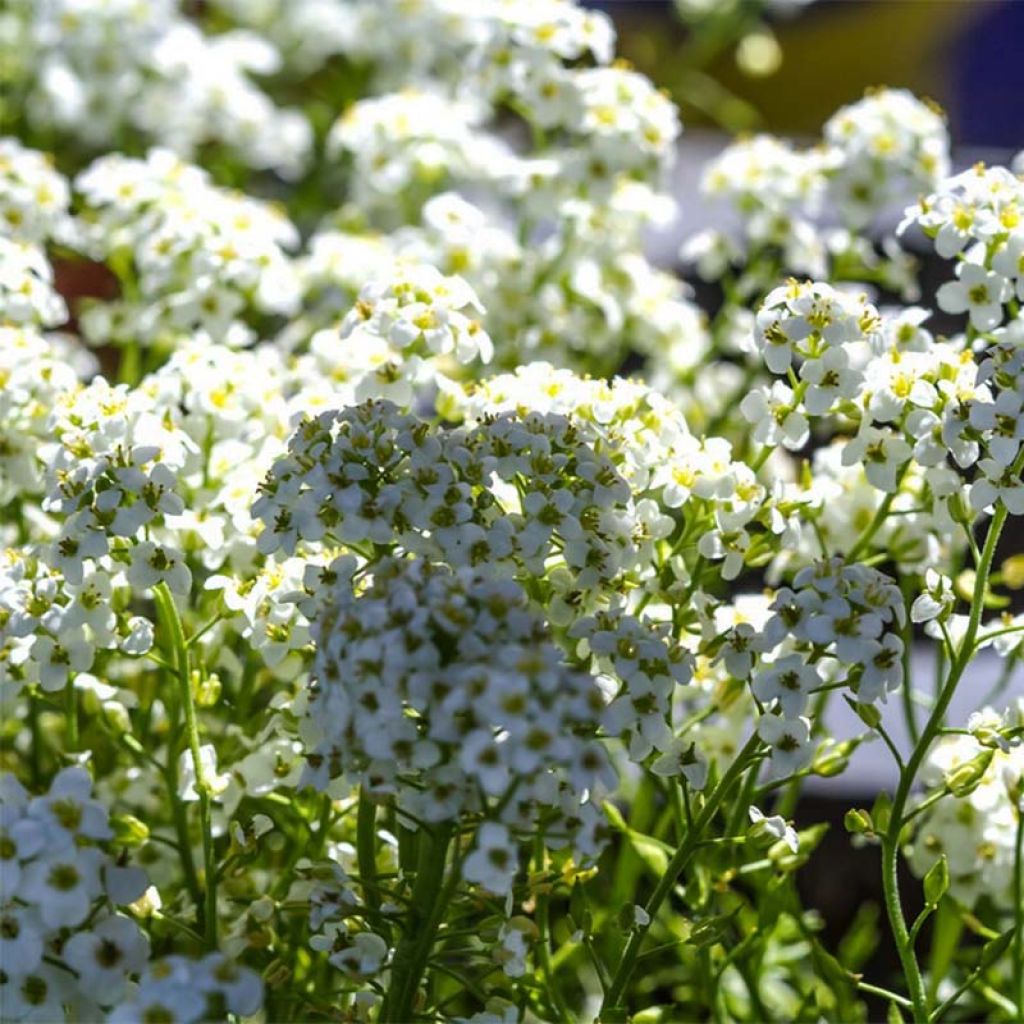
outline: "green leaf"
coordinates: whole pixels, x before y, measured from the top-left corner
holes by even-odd
[[[592,929],[592,916],[584,886],[579,881],[573,885],[570,895],[569,906],[569,913],[576,927],[580,929],[584,934],[590,936]]]
[[[887,1011],[886,1020],[888,1024],[903,1024],[905,1019],[902,1014],[898,1004],[894,1002],[890,1002]]]
[[[621,832],[642,862],[657,878],[663,874],[674,851],[671,847],[661,841],[630,828],[615,805],[606,801],[603,806],[612,827]]]
[[[984,945],[982,949],[981,964],[990,965],[996,962],[1006,951],[1015,937],[1015,929],[1011,928]]]
[[[740,908],[738,907],[728,914],[718,915],[703,920],[694,925],[689,936],[689,942],[699,948],[705,948],[721,941],[729,930]]]
[[[943,853],[924,876],[923,886],[926,903],[933,907],[937,907],[942,898],[949,889],[950,881],[947,858]]]
[[[852,924],[839,942],[838,951],[838,959],[849,970],[855,972],[864,966],[877,948],[881,938],[879,922],[881,912],[877,903],[869,902],[861,904]]]
[[[949,899],[940,904],[932,925],[932,936],[929,957],[929,996],[934,1000],[941,982],[947,976],[959,948],[964,925],[954,905]]]

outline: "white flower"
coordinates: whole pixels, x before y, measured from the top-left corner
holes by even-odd
[[[847,466],[862,463],[867,477],[873,486],[884,492],[891,493],[897,491],[897,474],[911,458],[914,450],[902,437],[888,430],[872,427],[865,418],[857,435],[846,444],[842,454],[842,465]]]
[[[467,881],[478,884],[493,894],[501,896],[509,893],[518,867],[517,850],[506,827],[495,822],[485,822],[478,831],[474,848],[465,861],[463,867],[463,876]]]
[[[888,633],[879,640],[865,640],[860,643],[856,659],[863,667],[863,672],[855,687],[859,700],[866,702],[873,702],[880,699],[884,700],[887,693],[897,689],[901,683],[905,683],[902,659],[904,648],[903,640],[894,633]]]
[[[757,732],[761,739],[771,747],[771,765],[773,774],[778,777],[788,776],[802,769],[809,761],[813,753],[813,748],[810,735],[810,721],[803,717],[789,719],[773,714],[763,714],[758,721]]]
[[[44,945],[44,928],[36,908],[20,905],[12,900],[17,890],[10,882],[18,883],[16,878],[8,879],[6,863],[1,877],[3,904],[0,910],[0,960],[6,973],[15,977],[30,973],[36,969],[42,961]]]
[[[820,357],[806,360],[800,368],[799,377],[808,384],[803,400],[804,406],[809,414],[819,416],[828,414],[839,399],[851,400],[857,397],[863,378],[863,372],[851,367],[848,353],[845,347],[827,348]]]
[[[60,639],[55,639],[45,634],[38,635],[31,648],[32,659],[38,665],[40,684],[45,691],[52,691],[63,689],[72,673],[88,671],[92,666],[95,651],[93,645],[87,638],[85,630],[81,627],[62,630]]]
[[[45,829],[47,846],[69,845],[79,839],[102,840],[111,838],[112,832],[108,823],[108,813],[106,807],[92,796],[93,783],[88,771],[80,765],[72,765],[62,770],[54,777],[46,794],[34,798],[28,803],[27,814],[29,821],[37,823]]]
[[[64,961],[78,974],[78,984],[86,994],[107,1005],[120,998],[128,975],[141,972],[149,958],[149,940],[133,921],[125,916],[114,914],[99,921],[91,931],[78,932],[69,939],[63,950]]]
[[[1024,398],[1015,390],[1004,390],[999,393],[994,402],[973,401],[970,406],[970,425],[985,434],[985,444],[989,454],[995,462],[1003,466],[1009,466],[1015,461],[1024,438]]]
[[[740,403],[740,412],[753,426],[752,436],[754,440],[763,445],[781,445],[792,450],[798,450],[806,444],[809,436],[808,420],[795,401],[792,389],[780,381],[774,381],[770,387],[760,386],[749,392]]]
[[[785,819],[778,815],[765,816],[761,810],[755,806],[751,806],[748,812],[752,825],[751,834],[767,834],[785,843],[793,853],[797,853],[799,849],[799,838],[795,829],[787,823]]]
[[[956,600],[951,580],[929,566],[925,575],[925,591],[914,600],[910,612],[911,622],[922,623],[945,616],[953,607]]]
[[[1019,474],[1015,475],[1012,470],[993,459],[981,459],[978,463],[979,475],[970,487],[970,505],[976,511],[984,511],[993,505],[1000,499],[1012,515],[1024,515],[1024,487]]]
[[[31,973],[7,978],[0,987],[0,1010],[5,1020],[34,1022],[38,1024],[47,1024],[65,1019],[65,1005],[76,996],[72,980],[67,971],[43,963]]]
[[[23,898],[37,905],[43,922],[50,928],[73,927],[86,919],[93,901],[101,892],[99,871],[103,856],[94,848],[80,848],[70,847],[65,850],[51,853],[32,861],[25,867],[21,892]]]
[[[665,777],[669,777],[681,774],[685,777],[690,786],[698,790],[703,789],[706,783],[708,770],[708,763],[694,743],[687,743],[681,739],[675,738],[663,753],[655,759],[651,765],[651,770],[654,774]]]
[[[250,1018],[259,1011],[263,1000],[263,983],[261,977],[254,971],[237,963],[220,952],[213,952],[204,957],[198,965],[201,972],[198,982],[199,987],[212,993],[219,993],[223,998],[228,1012],[241,1018]]]
[[[217,773],[217,749],[211,744],[203,744],[199,749],[201,768],[211,796],[217,796],[225,790],[231,781],[231,773]],[[178,768],[178,795],[183,801],[190,802],[199,800],[199,794],[196,788],[197,779],[194,761],[190,750],[185,750],[179,755]]]
[[[191,573],[181,553],[170,547],[149,541],[141,541],[131,550],[131,562],[128,568],[127,575],[129,582],[138,589],[148,589],[162,582],[166,583],[172,593],[187,597],[191,588]]]
[[[332,953],[329,959],[330,963],[351,977],[373,978],[380,973],[387,959],[389,952],[388,944],[379,936],[372,932],[359,932],[352,939],[351,943],[343,948]]]
[[[815,666],[807,663],[800,654],[791,654],[765,665],[756,672],[751,685],[754,693],[765,705],[777,700],[785,717],[790,719],[798,717],[806,706],[809,694],[821,684],[821,679]]]
[[[1003,304],[1011,298],[1012,291],[1005,277],[976,263],[962,261],[957,267],[958,281],[947,282],[938,289],[936,300],[941,310],[951,313],[969,313],[970,324],[980,331],[989,331],[1001,324],[1003,317]]]

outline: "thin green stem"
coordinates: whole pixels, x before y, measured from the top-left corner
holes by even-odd
[[[645,906],[647,923],[636,927],[631,933],[610,982],[603,1001],[601,1017],[622,1007],[641,947],[663,903],[674,887],[680,875],[689,862],[724,798],[746,769],[761,741],[755,732],[726,771],[717,785],[707,797],[703,808],[670,861]]]
[[[70,673],[65,686],[65,735],[67,750],[72,753],[78,749],[79,741],[79,728],[77,696],[75,691],[74,674]]]
[[[167,631],[175,668],[175,674],[184,715],[186,732],[195,776],[194,788],[197,792],[204,859],[204,932],[207,949],[216,949],[218,945],[217,932],[217,867],[212,830],[211,809],[211,792],[202,761],[198,723],[191,685],[188,650],[182,624],[172,595],[166,584],[162,582],[154,586],[154,595],[162,625]]]
[[[882,879],[887,913],[913,1006],[914,1019],[921,1024],[929,1019],[929,1000],[903,912],[898,885],[898,862],[901,832],[905,823],[904,812],[910,793],[922,763],[943,724],[946,712],[961,678],[973,654],[982,614],[984,598],[997,544],[1008,514],[1004,505],[999,504],[991,521],[976,569],[975,585],[967,628],[934,707],[908,760],[901,772],[891,811],[890,823],[882,842],[883,850]]]
[[[910,464],[909,460],[898,472],[896,482],[896,489],[886,494],[868,525],[846,555],[846,561],[851,563],[856,561],[873,539],[889,514],[892,505],[897,495],[900,482]]]
[[[1017,822],[1014,853],[1013,886],[1014,912],[1013,976],[1016,1011],[1015,1019],[1019,1022],[1024,1022],[1024,807],[1021,795],[1017,796]]]
[[[887,989],[857,979],[855,983],[858,990],[887,999],[904,1009],[913,1009],[913,1004],[904,997]]]
[[[973,986],[985,971],[1004,954],[1012,937],[1010,933],[1003,933],[989,943],[976,967],[966,977],[956,990],[932,1011],[928,1019],[930,1022],[940,1021],[949,1010],[957,1003],[961,996]],[[1011,1009],[1011,1005],[1004,1009]]]
[[[913,630],[910,612],[912,601],[909,585],[906,580],[901,580],[901,591],[903,595],[906,617],[903,633],[902,678],[901,697],[904,717],[912,745],[917,743],[920,735],[916,717],[916,711],[914,707],[911,666],[911,650],[913,639]]]
[[[544,988],[555,1020],[562,1024],[570,1024],[574,1020],[574,1016],[566,1003],[555,975],[555,968],[552,961],[550,938],[550,898],[546,886],[542,883],[536,895],[536,904],[535,919],[539,934],[537,944]],[[535,859],[538,872],[545,871],[545,855],[542,835],[538,835],[536,840]]]

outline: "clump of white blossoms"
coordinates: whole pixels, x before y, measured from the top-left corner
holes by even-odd
[[[188,19],[173,0],[57,0],[41,4],[19,2],[7,16],[0,52],[14,96],[19,97],[31,126],[61,133],[94,151],[115,148],[128,131],[189,157],[205,145],[223,147],[250,167],[273,169],[287,176],[297,176],[308,158],[312,133],[306,116],[297,110],[279,109],[256,83],[256,77],[273,73],[282,61],[275,47],[266,40],[242,31],[208,35]]]
[[[880,89],[868,93],[864,99],[840,109],[824,124],[823,135],[832,152],[829,157],[829,188],[841,212],[851,225],[859,226],[868,222],[893,202],[899,203],[924,191],[950,173],[949,144],[944,115],[936,106],[923,102],[906,90]]]
[[[673,97],[616,56],[612,20],[569,0],[44,0],[17,0],[0,17],[0,59],[13,113],[0,146],[0,1015],[3,1020],[282,1021],[860,1020],[878,998],[894,1019],[1019,1019],[1024,1005],[1024,876],[1019,707],[995,715],[1024,658],[1023,570],[1012,532],[1024,510],[1023,185],[1013,169],[979,166],[952,177],[943,114],[904,90],[877,89],[839,109],[810,147],[761,134],[734,140],[704,169],[701,196],[730,206],[733,227],[689,240],[683,259],[721,300],[651,260],[650,230],[669,231],[677,207],[667,189],[682,131]],[[893,790],[844,817],[858,844],[879,850],[885,930],[864,912],[837,946],[798,881],[826,833],[801,795],[808,780],[856,772],[860,756],[893,759]],[[763,5],[682,3],[687,29],[764,71],[777,47]],[[679,64],[678,89],[743,112],[708,83],[699,45]],[[922,234],[946,266],[933,295],[908,248]],[[883,931],[900,965],[882,977],[865,957]],[[903,242],[887,233],[891,208],[906,207]],[[832,708],[843,700],[858,717],[840,734]],[[900,879],[901,857],[922,881]]]
[[[185,163],[167,150],[154,150],[142,161],[115,155],[100,158],[75,180],[82,201],[79,219],[85,250],[94,258],[103,259],[119,270],[126,296],[118,301],[94,303],[83,312],[83,331],[91,344],[130,344],[171,347],[181,335],[202,329],[217,341],[236,345],[253,340],[253,332],[245,323],[245,313],[285,315],[296,310],[298,287],[287,252],[299,242],[295,229],[282,213],[268,204],[214,186],[204,170]]]
[[[475,860],[466,863],[467,878],[500,895],[510,891],[518,860],[507,850],[509,833],[550,835],[554,846],[569,845],[581,859],[598,853],[603,818],[596,804],[615,785],[607,755],[594,738],[603,700],[591,677],[567,666],[517,583],[468,568],[457,571],[416,558],[375,561],[366,577],[354,579],[355,560],[340,560],[314,573],[313,638],[318,648],[311,670],[312,688],[303,729],[312,779],[323,785],[343,774],[380,798],[394,794],[398,811],[430,823],[451,822],[471,815],[503,824],[506,857],[472,871]]]

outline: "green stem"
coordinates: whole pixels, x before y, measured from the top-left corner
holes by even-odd
[[[28,701],[27,713],[30,735],[29,763],[32,786],[34,790],[39,790],[41,779],[41,764],[40,759],[42,751],[42,736],[39,721],[39,703],[36,697],[30,693]]]
[[[537,945],[544,986],[554,1018],[560,1024],[569,1024],[575,1019],[565,1001],[555,975],[555,969],[552,961],[550,941],[550,897],[542,881],[540,890],[536,893],[536,906],[535,919],[539,934]],[[542,835],[537,835],[535,856],[538,872],[545,871],[545,861],[543,839]]]
[[[631,933],[605,994],[601,1014],[602,1019],[611,1011],[620,1009],[624,1001],[627,987],[634,971],[641,946],[663,903],[676,884],[677,880],[698,846],[706,829],[714,817],[725,796],[745,770],[752,756],[760,745],[760,739],[755,731],[706,800],[703,808],[682,843],[677,849],[645,906],[648,919],[647,924],[637,926]]]
[[[381,1023],[406,1024],[414,1019],[413,1009],[417,992],[447,903],[458,877],[458,865],[454,866],[448,885],[443,885],[447,855],[452,836],[451,824],[442,824],[421,831],[417,870],[404,932],[395,953],[391,973],[391,984],[382,1006],[379,1019]]]
[[[74,674],[71,673],[65,685],[65,713],[66,745],[69,752],[78,750],[79,736],[78,706],[74,683]]]
[[[184,632],[174,599],[167,585],[162,582],[154,586],[154,595],[162,624],[168,633],[180,698],[184,714],[187,737],[195,775],[195,789],[198,795],[199,811],[204,859],[204,933],[207,947],[212,950],[217,948],[217,894],[216,890],[217,868],[212,831],[210,786],[202,763],[198,723],[191,685],[188,650]]]
[[[373,917],[377,916],[381,903],[377,881],[376,860],[376,807],[365,790],[361,787],[358,801],[356,847],[360,881],[362,885],[365,902]]]
[[[177,846],[187,889],[196,907],[197,922],[201,930],[205,930],[205,913],[202,890],[195,867],[188,827],[185,805],[178,797],[178,772],[174,741],[169,739],[167,749],[167,762],[165,772],[167,791],[172,810],[172,819],[177,839]]]
[[[913,631],[910,610],[912,603],[912,595],[910,591],[909,584],[905,578],[901,583],[901,591],[903,595],[906,619],[903,631],[903,648],[902,663],[903,677],[901,691],[901,698],[904,716],[912,745],[917,743],[919,739],[919,732],[914,705],[914,696],[911,675],[911,649],[913,641]]]
[[[897,490],[886,494],[870,522],[855,543],[846,556],[846,562],[853,563],[862,554],[883,524],[890,510],[898,491],[899,483],[909,463],[907,463],[899,473],[897,479]]]
[[[1024,804],[1022,804],[1022,794],[1017,795],[1017,824],[1015,842],[1013,881],[1014,917],[1013,975],[1016,1008],[1015,1019],[1019,1022],[1024,1022]]]
[[[883,839],[882,879],[887,913],[913,1006],[914,1020],[920,1023],[929,1020],[928,997],[904,916],[900,899],[897,874],[901,832],[905,823],[904,810],[919,769],[942,725],[950,702],[973,653],[982,615],[984,598],[997,544],[1008,514],[1005,506],[999,503],[988,530],[977,569],[969,621],[961,643],[932,711],[906,764],[902,770],[892,807],[889,827]]]

